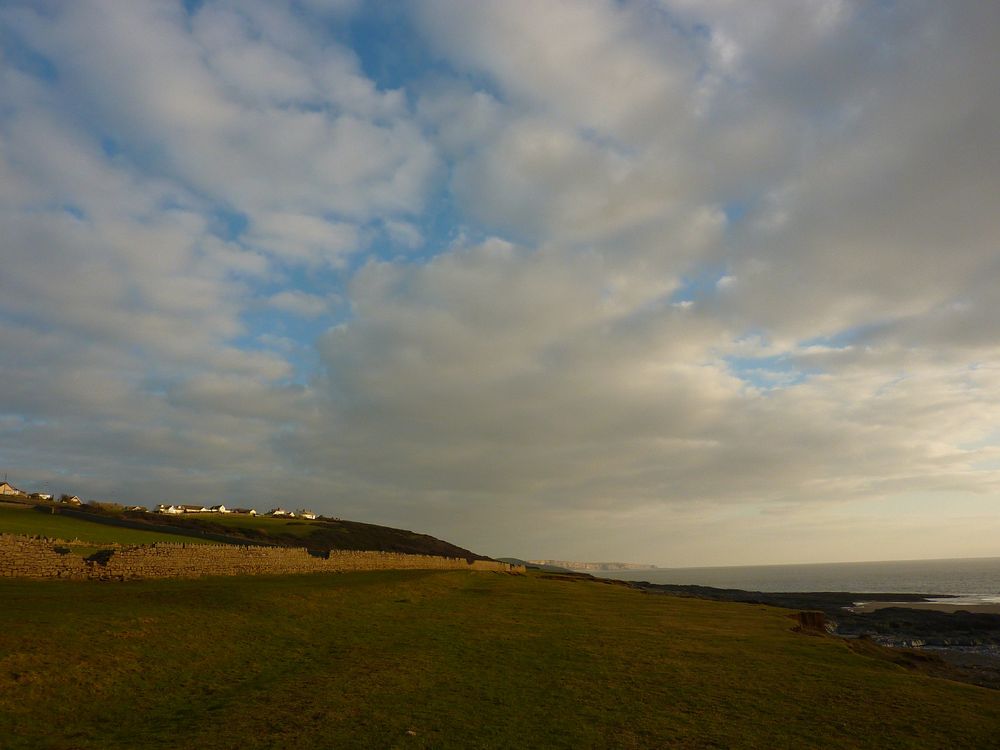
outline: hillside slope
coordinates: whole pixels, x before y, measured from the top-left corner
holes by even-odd
[[[407,530],[339,519],[326,519],[308,520],[240,516],[216,514],[189,517],[154,514],[129,514],[134,518],[154,526],[204,531],[250,541],[270,543],[281,546],[303,546],[313,550],[372,550],[476,559],[486,558],[461,547],[428,535]]]
[[[21,524],[18,529],[10,528],[11,532],[51,536],[61,535],[51,531],[54,525],[73,526],[81,540],[87,535],[88,528],[97,527],[88,535],[102,537],[97,541],[120,541],[124,543],[148,543],[155,541],[248,543],[307,548],[315,551],[338,550],[370,550],[474,559],[490,559],[438,538],[408,530],[338,519],[319,519],[313,520],[246,516],[229,514],[173,515],[125,511],[105,506],[85,506],[70,509],[54,504],[39,504],[38,509],[46,512],[32,515],[34,523]],[[146,542],[137,538],[144,534],[175,535],[168,538],[147,538]],[[0,519],[0,531],[5,530]]]
[[[50,509],[42,507],[37,509],[31,504],[1,503],[0,508],[0,533],[40,536],[68,540],[79,540],[84,543],[95,544],[150,544],[160,542],[195,543],[209,543],[209,540],[177,535],[169,527],[141,529],[118,527],[60,513],[52,513]]]

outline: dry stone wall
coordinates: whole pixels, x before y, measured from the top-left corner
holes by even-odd
[[[525,568],[501,562],[371,551],[331,551],[328,557],[315,556],[303,548],[264,547],[228,545],[194,545],[167,543],[137,546],[118,546],[96,549],[90,560],[70,550],[66,544],[52,540],[0,534],[0,576],[12,577],[115,580],[154,578],[194,578],[204,576],[264,575],[406,569],[468,570],[514,573],[523,572]]]

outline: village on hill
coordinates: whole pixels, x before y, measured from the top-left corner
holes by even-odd
[[[173,515],[182,514],[201,514],[210,513],[233,514],[255,516],[259,515],[255,509],[239,508],[228,508],[223,504],[212,506],[182,504],[178,505],[170,504],[158,504],[153,512]],[[263,515],[272,517],[301,518],[312,520],[317,519],[317,514],[310,510],[302,509],[295,511],[287,510],[279,507],[272,509]]]
[[[31,499],[46,500],[53,500],[52,494],[38,492],[30,493],[15,487],[8,482],[5,478],[0,484],[0,496],[17,497],[26,497]],[[80,498],[73,496],[78,502]]]
[[[279,507],[274,508],[265,513],[259,514],[255,508],[230,508],[222,504],[211,506],[192,504],[158,504],[152,512],[171,515],[190,514],[210,514],[214,513],[287,518],[300,518],[314,521],[318,516],[314,511],[306,509],[292,511]],[[54,500],[53,495],[49,493],[25,491],[10,484],[5,478],[0,484],[0,496],[12,498],[22,498],[50,502]],[[84,503],[78,495],[61,494],[56,502],[68,506],[80,506]],[[137,512],[150,512],[145,506],[137,505],[117,506],[126,511]]]

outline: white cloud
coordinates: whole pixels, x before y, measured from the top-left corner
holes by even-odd
[[[454,191],[470,214],[494,227],[508,227],[538,239],[555,236],[561,240],[602,239],[617,231],[675,218],[677,192],[672,190],[671,180],[676,176],[668,171],[656,172],[643,161],[542,120],[526,119],[510,123],[496,140],[461,162],[455,170]]]
[[[313,216],[289,213],[263,213],[254,219],[246,239],[247,243],[284,261],[312,265],[324,264],[336,266],[342,263],[347,255],[359,249],[360,237],[356,226],[342,222],[332,222]]]
[[[434,132],[435,140],[445,154],[454,157],[487,143],[498,136],[507,114],[500,102],[486,92],[450,81],[436,81],[422,90],[417,106],[417,114]]]
[[[211,2],[201,5],[189,24],[179,4],[136,2],[125,7],[105,2],[82,2],[64,6],[50,18],[24,11],[8,14],[17,30],[53,60],[60,72],[59,93],[63,104],[104,125],[125,147],[150,156],[155,169],[245,213],[291,211],[367,218],[376,213],[413,212],[421,207],[423,189],[436,166],[433,152],[406,118],[405,102],[397,91],[381,92],[361,74],[353,54],[318,34],[315,27],[272,4]]]
[[[425,239],[419,229],[414,225],[408,222],[391,220],[384,223],[385,229],[391,241],[395,244],[407,249],[412,250],[417,249],[424,245]]]
[[[1000,474],[973,469],[984,453],[959,447],[990,434],[999,404],[982,400],[982,389],[969,387],[967,369],[923,366],[913,377],[900,382],[896,371],[846,370],[767,394],[747,389],[710,346],[725,340],[718,325],[685,311],[610,310],[598,304],[600,274],[586,267],[570,272],[565,257],[546,257],[486,246],[456,251],[406,273],[384,265],[367,268],[352,290],[357,319],[333,332],[323,348],[331,378],[332,433],[308,441],[313,446],[332,446],[345,471],[368,481],[410,491],[475,493],[491,499],[512,494],[576,508],[611,503],[624,510],[636,503],[822,501],[925,489],[995,491]],[[331,459],[318,447],[317,463]]]
[[[611,2],[580,3],[558,0],[541,5],[519,0],[502,3],[471,4],[449,0],[429,0],[421,4],[420,20],[438,48],[458,63],[491,76],[510,98],[575,127],[591,128],[618,139],[648,138],[655,131],[674,127],[672,112],[685,106],[684,89],[696,72],[694,57],[690,56],[683,39],[674,34],[667,18],[634,5],[622,7]]]
[[[321,316],[329,310],[330,302],[327,298],[299,291],[286,290],[270,296],[266,302],[271,308],[292,313],[307,318],[313,318]]]

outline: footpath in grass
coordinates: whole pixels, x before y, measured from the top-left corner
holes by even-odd
[[[0,533],[18,534],[71,540],[78,539],[83,542],[98,544],[151,544],[157,542],[166,542],[191,544],[204,543],[213,543],[193,537],[177,535],[167,532],[147,531],[113,526],[62,515],[36,511],[32,506],[25,505],[20,507],[0,507]]]
[[[484,573],[400,571],[352,574],[119,583],[0,581],[0,737],[5,748],[578,748],[754,747],[995,748],[1000,736],[1000,693],[911,673],[895,665],[855,654],[837,639],[793,633],[788,610],[649,595],[611,585]]]

